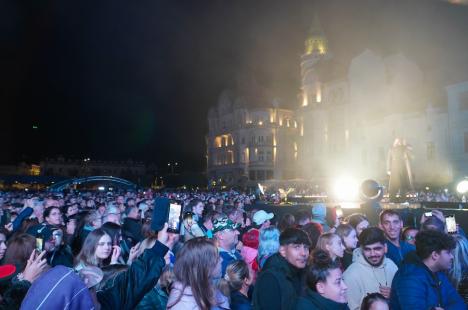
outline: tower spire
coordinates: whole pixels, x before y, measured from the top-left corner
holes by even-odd
[[[309,31],[309,34],[305,42],[305,54],[307,55],[312,54],[316,54],[323,55],[327,53],[328,49],[328,43],[325,35],[322,29],[318,16],[315,11],[312,20],[312,24]]]

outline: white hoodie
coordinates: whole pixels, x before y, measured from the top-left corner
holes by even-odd
[[[393,261],[385,257],[382,265],[375,267],[371,265],[365,260],[364,255],[362,253],[354,253],[359,255],[355,255],[356,260],[347,268],[343,274],[344,281],[348,288],[347,293],[348,305],[351,310],[358,310],[360,309],[363,298],[369,293],[379,292],[379,285],[390,287],[394,276],[398,269],[398,268]]]

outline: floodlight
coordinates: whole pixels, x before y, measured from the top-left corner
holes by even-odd
[[[463,179],[465,180],[460,181],[457,185],[456,189],[459,194],[466,194],[468,191],[468,181],[467,179]]]
[[[337,179],[334,185],[334,193],[336,198],[342,200],[347,201],[354,200],[358,198],[359,190],[359,184],[356,180],[352,178],[347,176],[344,176]]]

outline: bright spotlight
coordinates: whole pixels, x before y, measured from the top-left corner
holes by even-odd
[[[100,191],[104,191],[105,189],[105,187],[101,186],[99,186],[98,189]]]
[[[355,179],[348,177],[342,177],[338,179],[337,179],[334,185],[334,193],[336,198],[340,200],[346,201],[350,201],[355,200],[358,198],[359,190],[359,184]]]
[[[468,180],[466,179],[458,183],[456,189],[459,194],[464,194],[468,192]]]

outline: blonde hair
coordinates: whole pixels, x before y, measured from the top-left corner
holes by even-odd
[[[237,291],[241,289],[245,279],[247,279],[250,277],[249,272],[249,268],[246,262],[242,260],[237,260],[227,265],[226,272],[224,278],[228,283],[231,290],[233,291]]]
[[[468,240],[464,236],[456,234],[456,235],[452,236],[456,243],[456,246],[454,250],[454,254],[453,265],[451,269],[450,269],[448,273],[450,280],[455,288],[459,288],[458,287],[462,279],[464,274],[468,268]]]
[[[334,233],[325,233],[319,236],[316,247],[316,249],[320,249],[325,251],[328,253],[329,253],[328,248],[327,250],[326,245],[331,245],[333,241],[335,238],[341,241],[341,240],[340,236]]]

